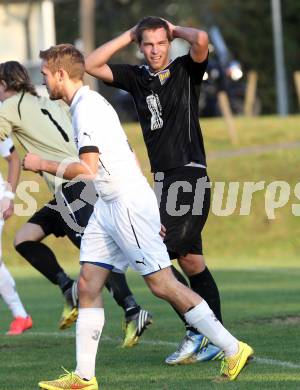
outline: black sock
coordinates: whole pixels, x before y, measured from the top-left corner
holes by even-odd
[[[188,283],[185,278],[180,271],[179,271],[173,266],[171,266],[172,271],[177,280],[186,286],[189,287]],[[186,330],[190,330],[194,332],[195,333],[199,333],[196,329],[190,326],[189,325],[186,321],[183,315],[179,312],[172,306],[175,311],[180,318],[183,322],[185,326]]]
[[[204,271],[198,274],[189,277],[190,284],[193,291],[200,295],[208,304],[218,320],[222,323],[221,307],[219,291],[215,281],[213,277],[207,267],[206,267]]]
[[[60,288],[64,294],[68,289],[70,289],[74,282],[73,278],[72,280],[62,269],[57,275],[57,283]]]
[[[112,272],[109,277],[108,281],[106,282],[106,286],[109,291],[113,296],[118,305],[122,307],[125,313],[126,317],[132,316],[140,311],[140,307],[137,303],[126,281],[125,274],[121,273]]]
[[[64,270],[60,267],[54,254],[49,247],[42,243],[38,241],[26,241],[17,245],[15,248],[30,264],[50,281],[54,284],[58,285],[61,288],[62,292],[69,288],[73,281],[70,277],[65,274]]]

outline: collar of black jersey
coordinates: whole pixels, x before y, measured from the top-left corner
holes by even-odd
[[[145,84],[149,86],[149,84],[153,84],[153,83],[158,86],[160,85],[160,86],[164,85],[160,82],[160,77],[166,72],[168,71],[171,65],[174,61],[175,60],[171,60],[165,68],[155,73],[151,72],[150,68],[148,65],[144,64],[140,66],[141,71],[142,75],[142,79]]]

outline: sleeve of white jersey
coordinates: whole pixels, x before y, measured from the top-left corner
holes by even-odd
[[[12,140],[10,139],[12,138],[8,138],[3,141],[0,141],[0,155],[5,158],[6,157],[10,156],[14,148],[14,145]]]
[[[108,108],[104,102],[100,104],[98,100],[97,109],[93,110],[88,101],[81,105],[78,111],[77,122],[77,130],[78,146],[79,154],[87,152],[96,152],[101,153],[101,136],[105,136],[102,131],[107,127],[107,122],[109,121]]]

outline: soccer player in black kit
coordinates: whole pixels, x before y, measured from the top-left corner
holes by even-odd
[[[143,19],[133,28],[101,46],[86,58],[86,69],[88,73],[102,80],[107,84],[129,92],[134,99],[150,161],[151,167],[157,187],[161,188],[160,205],[161,222],[166,228],[165,242],[171,259],[178,259],[181,268],[187,277],[191,288],[205,299],[217,318],[222,322],[219,291],[213,277],[206,266],[203,255],[201,233],[208,215],[210,204],[210,189],[206,169],[206,161],[203,140],[198,117],[198,102],[201,84],[208,60],[208,37],[206,32],[193,28],[175,26],[162,18],[149,16]],[[186,325],[186,335],[176,351],[165,359],[167,364],[184,364],[221,358],[223,353],[196,330]],[[114,54],[132,42],[136,42],[145,59],[145,65],[137,66],[122,64],[106,64]],[[172,61],[170,57],[171,40],[181,38],[187,41],[191,46],[189,53]],[[180,281],[187,283],[181,274],[173,269]]]

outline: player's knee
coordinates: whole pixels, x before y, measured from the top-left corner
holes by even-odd
[[[175,285],[178,283],[170,267],[169,267],[162,270],[151,275],[146,277],[146,281],[152,293],[157,297],[161,299],[168,300],[170,293],[170,291],[173,291]]]
[[[150,286],[150,289],[153,295],[155,295],[157,298],[164,299],[164,293],[163,289],[158,286]]]
[[[205,261],[203,255],[199,255],[189,254],[185,256],[181,256],[179,260],[179,264],[184,273],[189,276],[203,272],[206,266]]]
[[[14,240],[13,244],[14,244],[15,249],[17,249],[17,246],[22,243],[26,241],[27,241],[26,236],[25,237],[21,228],[16,234]]]
[[[87,297],[93,299],[97,297],[100,293],[101,292],[101,288],[97,284],[93,283],[83,275],[80,275],[79,279],[78,280],[78,289],[79,297]]]
[[[91,289],[89,284],[87,280],[82,276],[80,276],[78,280],[78,282],[77,286],[79,295],[84,295],[89,294]]]
[[[41,241],[45,236],[45,234],[41,227],[38,225],[30,223],[25,223],[17,232],[14,239],[14,247],[16,248],[18,245],[27,241]]]
[[[161,299],[166,299],[168,295],[167,287],[164,285],[160,285],[156,283],[153,283],[149,284],[149,287],[152,293],[152,294]]]

